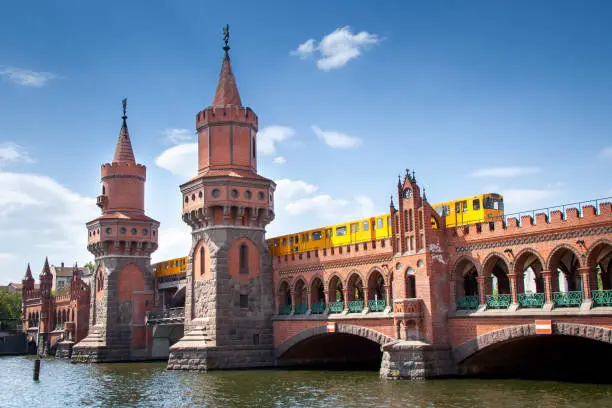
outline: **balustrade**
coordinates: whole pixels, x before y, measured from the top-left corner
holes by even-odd
[[[330,313],[341,313],[344,309],[344,303],[343,301],[340,301],[336,302],[329,302],[328,307]]]
[[[320,314],[324,313],[325,309],[325,303],[313,303],[311,306],[311,313],[314,314]]]
[[[422,317],[422,310],[421,305],[423,300],[419,298],[410,298],[408,299],[400,299],[394,300],[393,310],[396,315],[399,315],[413,317]]]
[[[545,303],[545,293],[522,293],[518,295],[518,303],[521,308],[542,308]]]
[[[383,312],[386,307],[386,300],[384,299],[380,299],[376,300],[369,300],[368,303],[368,307],[369,311],[376,312]]]
[[[493,309],[507,309],[511,305],[512,301],[512,294],[498,294],[496,295],[486,295],[486,301],[487,307]]]
[[[348,310],[353,313],[360,312],[363,310],[364,306],[364,301],[362,300],[358,300],[354,301],[349,301],[348,304]]]
[[[553,292],[553,301],[554,307],[578,307],[582,304],[583,298],[583,291],[571,291],[567,292]]]
[[[279,315],[288,315],[291,313],[292,307],[291,305],[280,305],[279,308]]]
[[[294,314],[304,314],[306,313],[308,309],[308,305],[302,304],[296,304],[294,310]]]
[[[478,308],[479,306],[479,296],[475,295],[476,296],[463,296],[457,297],[456,302],[458,311],[459,310],[474,310]]]
[[[593,306],[595,307],[608,306],[612,306],[612,290],[593,290],[592,292]]]

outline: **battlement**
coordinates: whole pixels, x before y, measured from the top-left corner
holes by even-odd
[[[607,201],[575,207],[563,206],[554,209],[536,210],[524,213],[512,214],[493,220],[449,229],[452,235],[468,240],[474,240],[493,237],[508,234],[519,233],[540,232],[577,226],[585,227],[589,224],[601,224],[602,219],[612,221],[612,203]]]
[[[318,250],[308,251],[288,255],[274,256],[273,263],[275,270],[280,270],[293,268],[335,261],[349,260],[376,255],[387,255],[392,256],[393,251],[390,237],[378,240],[368,241],[354,244],[337,246]]]
[[[23,298],[24,300],[29,299],[37,299],[41,297],[41,291],[38,289],[32,289],[28,290],[25,290],[23,293]]]
[[[258,118],[251,108],[239,106],[227,106],[219,107],[211,106],[199,112],[196,116],[196,128],[220,122],[239,122],[249,124],[257,129],[258,125]]]
[[[56,304],[61,303],[69,303],[71,299],[71,295],[69,291],[68,293],[63,295],[55,296],[55,302]]]
[[[106,163],[101,166],[101,175],[102,179],[107,177],[111,177],[117,175],[130,175],[138,177],[146,178],[146,166],[140,164],[124,163]]]

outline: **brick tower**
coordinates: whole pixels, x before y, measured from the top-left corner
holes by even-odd
[[[256,136],[259,119],[251,109],[242,105],[230,63],[228,40],[229,34],[226,25],[224,55],[218,83],[212,104],[196,115],[196,126],[198,134],[198,175],[181,186],[183,206],[183,219],[192,229],[192,239],[187,276],[184,337],[170,349],[169,368],[202,370],[269,366],[273,364],[273,338],[271,317],[273,313],[273,289],[271,260],[265,241],[265,226],[274,219],[273,204],[274,182],[257,174]]]
[[[159,222],[145,215],[144,206],[144,190],[146,178],[146,167],[135,162],[126,120],[126,99],[123,105],[122,126],[112,162],[101,166],[102,194],[97,197],[97,205],[102,209],[102,215],[87,224],[88,234],[88,249],[95,257],[97,268],[91,282],[91,302],[88,336],[74,346],[73,360],[81,362],[96,362],[147,359],[151,354],[151,330],[145,326],[145,315],[153,306],[153,278],[150,261],[151,254],[157,249]]]

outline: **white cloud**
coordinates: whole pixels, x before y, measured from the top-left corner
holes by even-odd
[[[282,206],[283,205],[292,200],[306,196],[313,193],[317,190],[317,186],[305,182],[301,180],[280,179],[275,181],[276,185],[275,197],[276,203]]]
[[[37,72],[25,69],[13,67],[0,66],[0,76],[3,76],[7,80],[16,84],[25,86],[40,87],[45,85],[49,80],[58,78],[58,76],[52,73],[46,72]]]
[[[6,253],[14,255],[2,260],[9,265],[3,269],[2,280],[16,281],[22,278],[26,262],[30,261],[41,266],[46,255],[52,263],[66,262],[70,264],[76,260],[83,264],[94,257],[86,251],[87,235],[85,224],[99,215],[94,198],[86,197],[72,191],[50,177],[33,174],[0,172],[0,232],[0,245]]]
[[[159,246],[156,252],[153,253],[152,258],[152,262],[157,262],[168,259],[186,256],[188,255],[191,248],[191,244],[192,240],[191,235],[191,229],[185,224],[178,224],[177,226],[165,227],[162,223],[159,233]]]
[[[517,177],[539,173],[540,169],[537,167],[499,167],[495,168],[490,168],[480,169],[475,171],[470,174],[471,177],[501,177],[508,178]]]
[[[350,136],[346,134],[335,131],[323,131],[320,127],[316,126],[312,126],[312,129],[319,139],[321,139],[329,146],[333,148],[355,148],[361,145],[362,140],[356,137]]]
[[[612,159],[612,146],[607,146],[609,147],[606,147],[600,151],[599,156],[602,158]]]
[[[8,164],[12,162],[33,162],[33,160],[29,157],[27,152],[24,148],[19,145],[12,142],[4,142],[0,144],[0,167]]]
[[[379,36],[363,31],[353,35],[349,26],[345,26],[337,29],[331,33],[323,37],[317,46],[314,39],[310,39],[299,45],[297,49],[290,52],[290,55],[298,56],[303,59],[319,51],[321,56],[317,61],[318,68],[324,71],[340,68],[347,64],[349,61],[359,56],[364,48],[370,45],[378,44],[381,40]]]
[[[295,132],[292,128],[281,126],[268,126],[257,133],[257,152],[263,155],[273,155],[276,151],[276,145],[294,136]]]
[[[274,158],[273,161],[274,164],[284,164],[288,161],[282,156],[278,156]]]
[[[176,144],[180,144],[188,142],[192,142],[194,140],[194,136],[193,132],[187,129],[180,129],[171,128],[163,130],[164,139],[167,143]]]
[[[524,211],[528,211],[534,209],[550,207],[555,205],[558,203],[552,201],[560,196],[561,192],[560,190],[552,189],[506,189],[501,191],[504,201],[504,213],[509,214]]]
[[[364,196],[359,196],[355,197],[351,200],[343,199],[336,199],[327,194],[322,194],[312,197],[302,198],[289,203],[284,208],[288,215],[294,216],[312,213],[315,217],[327,222],[339,222],[342,220],[350,220],[375,215],[375,207],[372,200],[368,197]]]
[[[197,174],[198,158],[198,143],[187,143],[177,145],[165,150],[155,159],[155,164],[159,167],[167,170],[176,175],[189,178],[194,176]]]

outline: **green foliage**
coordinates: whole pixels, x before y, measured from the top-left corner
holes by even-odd
[[[17,292],[12,294],[6,289],[0,289],[0,319],[17,319],[17,320],[21,319],[22,304],[22,300],[21,293]]]

